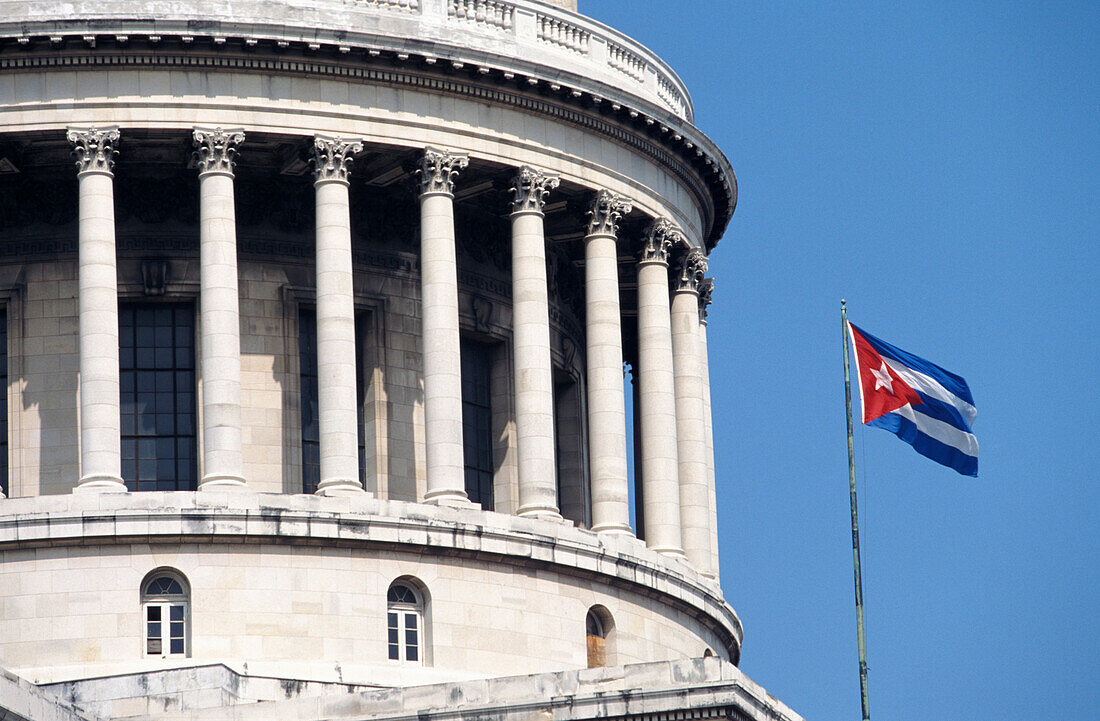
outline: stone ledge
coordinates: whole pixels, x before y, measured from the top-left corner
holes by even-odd
[[[633,536],[604,536],[561,522],[531,519],[472,508],[457,508],[362,497],[332,497],[203,491],[82,494],[28,497],[0,500],[0,550],[38,547],[129,543],[135,541],[185,543],[290,543],[301,545],[400,548],[422,553],[490,558],[502,563],[551,567],[560,572],[588,577],[663,601],[691,615],[718,634],[736,663],[744,633],[736,613],[724,600],[720,586],[695,571],[688,563],[658,555]]]

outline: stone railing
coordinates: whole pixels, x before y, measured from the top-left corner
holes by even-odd
[[[314,51],[329,43],[350,54],[363,47],[373,55],[389,50],[402,59],[420,53],[433,63],[446,57],[461,66],[501,69],[591,94],[621,105],[635,106],[636,97],[692,123],[693,113],[686,87],[667,64],[642,45],[608,27],[576,13],[534,0],[316,0],[306,5],[275,3],[265,0],[77,0],[61,4],[53,0],[0,0],[0,41],[15,39],[17,46],[28,46],[33,38],[47,39],[54,48],[68,35],[79,39],[87,48],[95,48],[97,38],[182,38],[189,44],[209,35],[216,47],[226,47],[227,39],[242,38],[249,49],[271,40],[284,49],[300,42]]]

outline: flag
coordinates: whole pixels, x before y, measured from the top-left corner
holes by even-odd
[[[932,363],[878,339],[849,323],[849,332],[855,349],[863,423],[890,431],[909,444],[919,453],[964,475],[977,476],[978,443],[970,427],[977,416],[973,398],[965,379]]]

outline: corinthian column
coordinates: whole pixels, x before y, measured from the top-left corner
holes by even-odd
[[[701,371],[699,325],[699,291],[706,274],[707,258],[699,250],[690,250],[680,259],[671,309],[675,385],[677,442],[682,546],[689,560],[699,572],[709,574],[711,570],[710,498],[707,474],[703,381]]]
[[[462,421],[460,342],[453,200],[454,178],[468,163],[467,156],[427,147],[417,170],[420,180],[422,330],[427,476],[427,490],[424,501],[442,504],[458,504],[469,503],[465,490]]]
[[[646,542],[649,547],[667,555],[682,556],[675,399],[668,274],[670,248],[682,235],[668,219],[657,219],[648,231],[638,266],[638,350],[644,517]]]
[[[243,475],[241,418],[239,306],[233,175],[237,145],[244,141],[244,131],[195,128],[193,132],[194,156],[199,173],[200,197],[200,289],[201,371],[203,387],[203,475],[199,490],[220,490],[246,487]]]
[[[127,491],[121,476],[117,277],[113,203],[113,168],[119,134],[118,127],[94,128],[68,129],[67,138],[72,145],[78,171],[79,198],[78,267],[81,475],[75,491]]]
[[[511,215],[512,246],[513,346],[519,490],[519,516],[560,518],[557,500],[554,424],[554,395],[551,363],[543,208],[547,194],[559,185],[559,179],[524,165],[513,180],[513,211]]]
[[[601,189],[594,199],[590,210],[585,246],[586,346],[590,460],[593,531],[630,534],[626,429],[617,252],[617,224],[622,215],[631,212],[631,201]]]
[[[716,498],[716,482],[715,459],[707,338],[707,325],[708,307],[711,302],[714,284],[714,279],[705,279],[700,288],[700,356],[703,393],[707,471],[707,479],[709,495],[709,508],[711,548],[711,574],[716,580],[719,576],[718,525]]]
[[[318,136],[314,140],[314,167],[316,210],[316,301],[320,478],[316,494],[333,495],[364,492],[359,480],[358,455],[355,331],[348,171],[354,155],[362,151],[362,143]]]

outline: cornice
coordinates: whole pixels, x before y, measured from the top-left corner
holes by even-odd
[[[720,589],[685,562],[667,558],[644,547],[644,543],[631,537],[603,536],[565,524],[467,508],[455,508],[361,497],[328,498],[303,495],[204,492],[156,492],[23,497],[0,501],[0,551],[38,547],[113,545],[137,542],[207,543],[262,543],[403,550],[423,554],[493,558],[511,565],[551,568],[565,574],[589,578],[653,598],[678,609],[708,626],[725,644],[736,663],[744,633],[736,613],[722,597]]]
[[[220,70],[284,75],[333,77],[362,82],[408,87],[478,99],[555,119],[611,139],[651,159],[683,183],[696,198],[704,216],[703,242],[711,250],[724,233],[736,206],[737,192],[736,178],[725,156],[704,133],[666,110],[638,99],[630,104],[605,100],[603,89],[585,90],[592,83],[577,77],[578,87],[569,86],[567,76],[552,82],[489,65],[466,67],[461,62],[447,63],[429,62],[431,57],[336,44],[235,39],[231,42],[205,28],[192,35],[144,37],[114,35],[88,45],[87,36],[72,31],[53,37],[54,43],[44,37],[19,44],[0,24],[0,72],[16,70],[47,70],[101,67],[178,68],[211,71]]]

